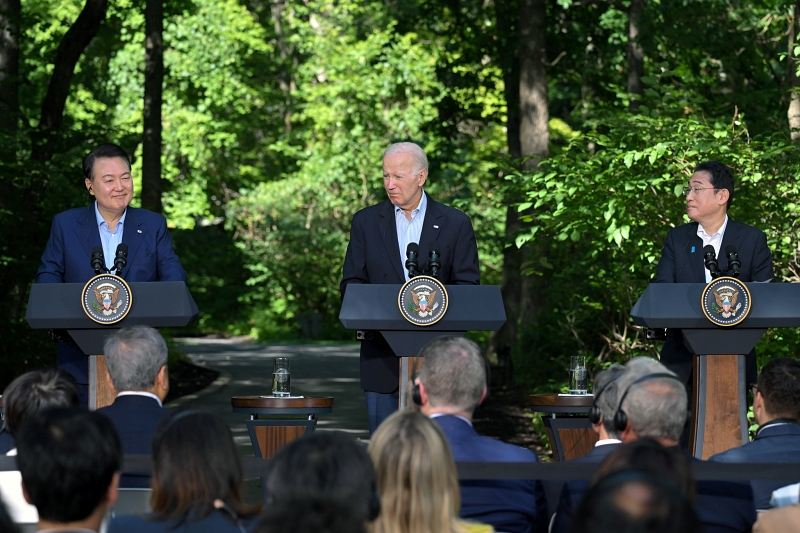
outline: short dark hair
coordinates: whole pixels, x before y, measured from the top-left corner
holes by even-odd
[[[788,418],[800,421],[800,361],[790,358],[781,357],[771,360],[765,365],[758,376],[757,387],[764,400],[764,407],[772,415],[782,418]]]
[[[707,161],[697,165],[693,172],[704,172],[709,174],[711,186],[715,189],[726,189],[729,193],[729,198],[726,205],[726,210],[729,210],[734,196],[734,178],[730,169],[725,164],[715,161]]]
[[[295,501],[290,505],[271,506],[262,514],[257,525],[253,531],[257,533],[364,533],[366,529],[364,521],[356,518],[353,514],[352,510],[328,501],[312,500]]]
[[[238,515],[253,514],[255,510],[245,505],[242,500],[241,490],[243,474],[238,452],[228,425],[218,416],[193,409],[174,411],[160,421],[152,442],[153,469],[151,505],[157,519],[165,520],[180,519],[203,519],[216,509],[215,500],[220,500]]]
[[[105,143],[97,146],[84,157],[82,165],[84,176],[90,180],[93,180],[93,168],[95,163],[98,158],[113,158],[118,157],[123,159],[127,164],[130,171],[131,167],[130,159],[126,151],[118,145],[111,143]]]
[[[115,474],[120,471],[122,456],[120,440],[110,420],[101,414],[83,409],[55,407],[47,409],[21,424],[16,439],[18,450],[17,463],[25,489],[42,519],[58,523],[67,523],[87,519],[103,501]]]
[[[22,421],[31,417],[43,409],[50,407],[71,407],[78,406],[80,402],[80,394],[78,386],[74,377],[64,371],[53,368],[29,371],[14,379],[4,390],[3,399],[6,432],[14,436]]]

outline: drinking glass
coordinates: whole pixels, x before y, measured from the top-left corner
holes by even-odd
[[[570,356],[569,383],[569,394],[587,394],[588,384],[588,375],[586,365],[585,356]]]
[[[280,397],[286,397],[290,396],[290,370],[289,359],[285,357],[278,357],[273,360],[273,375],[272,390],[273,396]]]

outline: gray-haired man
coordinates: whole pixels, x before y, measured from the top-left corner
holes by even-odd
[[[167,367],[167,346],[161,334],[155,329],[143,325],[127,328],[123,328],[107,339],[104,348],[109,376],[118,394],[113,404],[97,410],[112,421],[120,437],[124,454],[150,454],[152,439],[159,422],[170,411],[161,406],[170,388]],[[147,474],[126,473],[121,480],[121,487],[149,487],[150,478]]]

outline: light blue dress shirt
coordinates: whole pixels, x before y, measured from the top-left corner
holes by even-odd
[[[412,210],[411,221],[408,220],[404,211],[400,207],[395,206],[396,227],[400,254],[402,264],[401,267],[407,282],[409,280],[407,268],[405,268],[406,254],[408,244],[413,242],[419,244],[422,229],[425,217],[427,205],[427,198],[423,190],[420,202],[416,209]]]
[[[95,209],[96,217],[103,250],[106,267],[110,272],[113,268],[117,246],[122,242],[123,235],[124,223],[127,212],[127,208],[116,225],[115,231],[112,233],[107,223],[99,212],[96,200],[94,205]]]

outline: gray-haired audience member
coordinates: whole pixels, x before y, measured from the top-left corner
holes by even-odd
[[[759,428],[753,441],[711,457],[710,461],[733,463],[800,463],[800,361],[789,358],[778,358],[770,361],[763,367],[754,390],[753,412]],[[751,480],[757,509],[770,509],[769,501],[774,490],[798,481],[792,478],[784,480]]]
[[[599,438],[592,450],[585,456],[573,459],[572,462],[589,463],[598,463],[602,461],[613,451],[620,446],[619,434],[614,425],[614,418],[619,402],[619,393],[618,378],[625,372],[625,367],[615,363],[595,376],[593,388],[594,400],[592,410],[589,417],[594,431],[598,434]],[[589,480],[582,479],[565,482],[561,490],[555,515],[551,518],[550,533],[563,533],[571,531],[572,518],[579,503],[589,486]]]
[[[119,440],[111,423],[99,414],[76,408],[50,408],[23,423],[17,435],[19,452],[17,460],[26,499],[37,508],[39,516],[38,530],[69,531],[98,531],[108,508],[116,501],[122,455]]]
[[[487,395],[486,364],[480,348],[473,342],[462,337],[441,337],[425,345],[419,354],[423,359],[414,396],[422,413],[436,421],[444,432],[456,462],[507,462],[534,463],[539,460],[531,451],[479,435],[472,426],[473,412]],[[498,531],[509,533],[525,533],[545,531],[547,527],[547,501],[540,481],[527,480],[461,480],[461,518],[491,525]]]
[[[112,405],[98,409],[99,413],[109,418],[119,434],[125,454],[149,454],[154,434],[159,423],[170,411],[161,405],[169,390],[169,380],[167,366],[167,345],[160,333],[154,328],[141,326],[120,329],[106,340],[104,349],[109,376],[118,395]],[[150,476],[145,473],[126,472],[122,477],[121,487],[145,488],[150,486]]]

